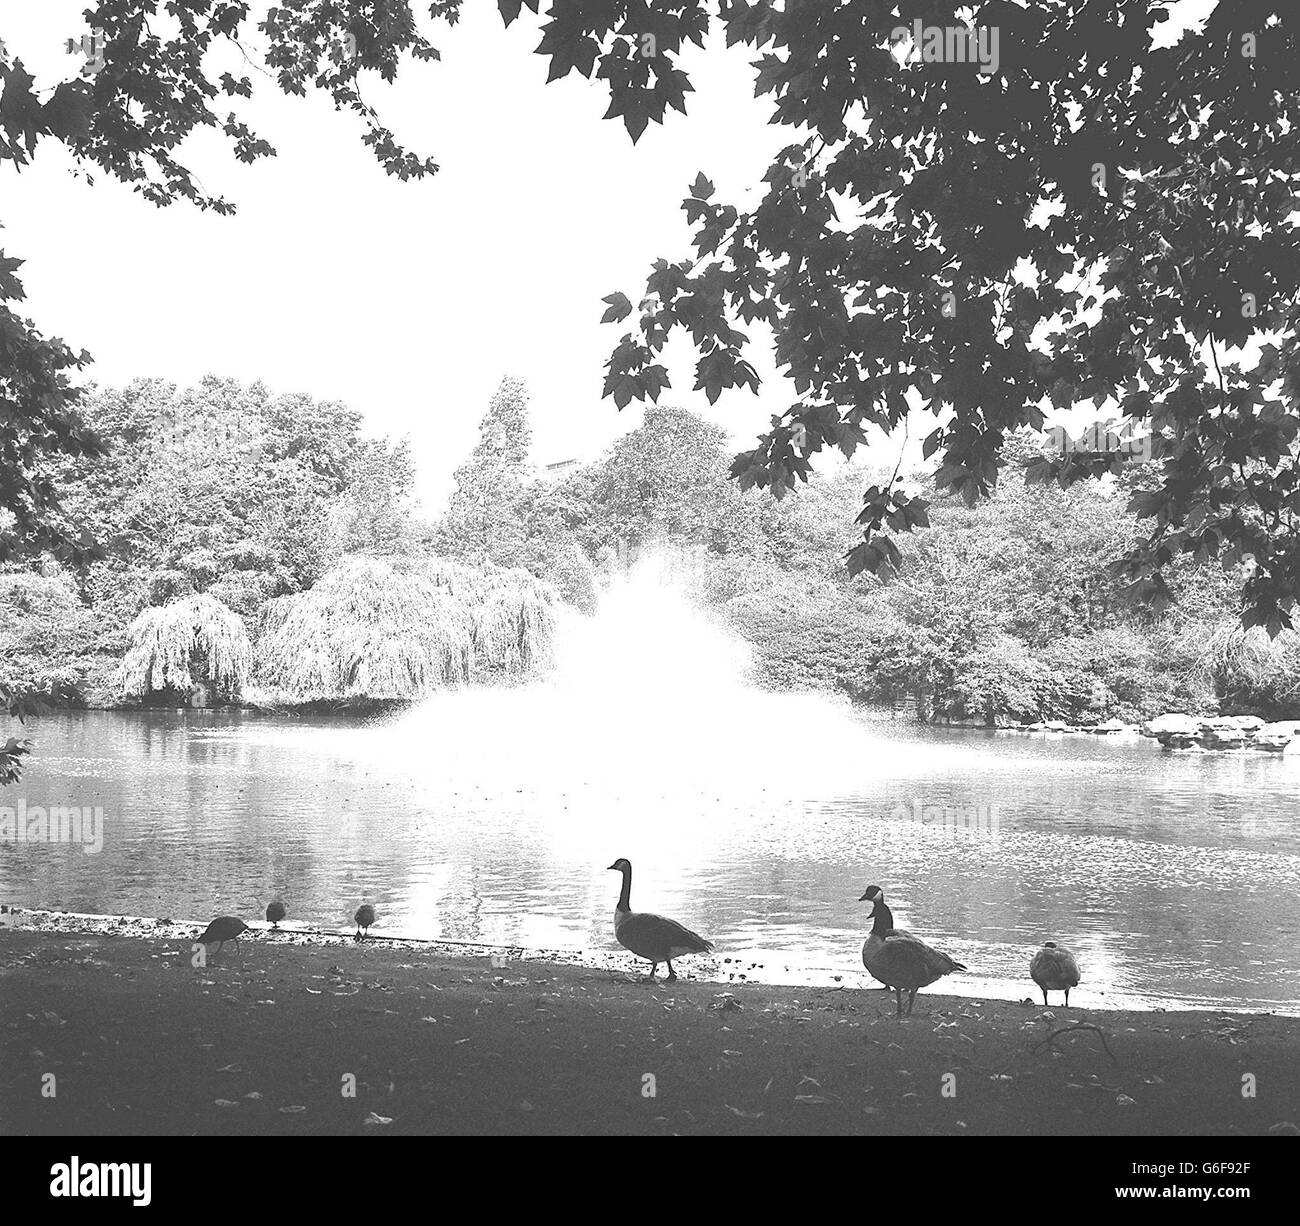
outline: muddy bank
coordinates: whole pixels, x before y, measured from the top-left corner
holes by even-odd
[[[0,929],[0,1129],[8,1134],[547,1134],[987,1134],[1258,1135],[1300,1116],[1300,1020],[1267,1015],[1089,1011],[922,993],[913,1018],[896,1022],[891,997],[880,991],[724,985],[687,979],[652,986],[619,972],[499,952],[478,957],[444,948],[311,941],[261,931],[202,966],[194,966],[190,935],[121,936]]]

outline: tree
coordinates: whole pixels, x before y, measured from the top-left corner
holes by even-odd
[[[269,603],[257,647],[258,677],[274,692],[293,702],[346,703],[413,700],[486,674],[522,675],[544,665],[550,657],[555,628],[552,591],[522,570],[466,566],[434,559],[425,565],[399,568],[384,559],[348,557],[311,589]]]
[[[219,699],[237,698],[250,673],[252,661],[250,641],[242,620],[215,598],[206,594],[190,596],[143,611],[130,628],[131,647],[121,662],[120,685],[124,694],[144,697],[154,692],[172,692],[188,701],[195,686],[210,683]]]
[[[161,603],[190,593],[210,591],[242,616],[251,616],[263,600],[310,586],[346,549],[391,552],[401,549],[412,472],[405,445],[359,438],[359,415],[340,404],[293,393],[273,398],[263,385],[208,375],[195,387],[181,389],[161,379],[136,379],[127,388],[95,391],[84,400],[88,421],[115,444],[106,457],[93,461],[69,461],[57,470],[68,512],[103,541],[108,557],[91,565],[82,585],[104,615],[130,621],[145,603]],[[104,571],[117,580],[106,584]]]
[[[390,556],[408,552],[412,546],[410,499],[415,480],[414,464],[407,439],[391,444],[384,440],[368,440],[358,443],[347,464],[345,493],[337,514],[338,552]]]
[[[721,553],[735,548],[747,553],[759,546],[759,511],[753,499],[746,498],[727,477],[727,432],[693,413],[678,408],[648,407],[642,425],[617,440],[607,455],[584,471],[575,482],[590,509],[583,533],[592,551],[621,544],[639,546],[657,536],[700,543]]]
[[[1244,624],[1287,625],[1300,582],[1300,421],[1294,403],[1300,371],[1300,243],[1293,225],[1300,136],[1300,10],[1285,0],[1222,0],[1201,30],[1155,50],[1150,35],[1168,16],[1166,0],[1064,0],[1028,5],[992,0],[974,7],[974,24],[999,31],[1000,63],[931,63],[911,41],[914,20],[924,28],[966,27],[958,0],[841,3],[836,0],[734,0],[713,14],[705,1],[549,3],[541,46],[555,79],[574,71],[601,79],[633,140],[671,107],[684,111],[689,79],[677,65],[683,46],[717,29],[752,53],[757,94],[773,96],[773,121],[809,135],[786,146],[765,174],[766,196],[752,208],[719,201],[702,171],[682,204],[694,232],[695,257],[653,264],[636,319],[611,356],[604,392],[619,405],[658,398],[669,378],[658,357],[676,331],[688,332],[698,352],[695,387],[715,402],[725,388],[759,387],[744,324],[770,328],[776,361],[800,397],[732,470],[742,483],[781,490],[807,477],[814,455],[830,446],[852,455],[870,425],[894,432],[917,405],[936,414],[924,454],[940,453],[939,484],[972,502],[994,489],[1004,439],[1023,425],[1040,429],[1051,406],[1110,404],[1151,443],[1161,465],[1159,485],[1133,499],[1149,530],[1118,566],[1136,595],[1156,604],[1168,598],[1164,572],[1179,554],[1256,563],[1243,589]],[[899,564],[894,534],[925,525],[924,509],[888,483],[868,491],[849,568],[883,575]],[[1119,468],[1117,453],[1044,459],[1032,475],[1064,484]],[[628,319],[634,298],[609,294],[606,322]],[[1257,364],[1227,351],[1250,340],[1262,345]],[[507,24],[520,16],[520,3],[502,0]]]
[[[531,430],[528,418],[528,393],[522,379],[506,376],[493,395],[479,427],[479,440],[465,462],[454,473],[455,486],[439,531],[442,550],[450,556],[510,566],[520,562],[527,533],[521,509],[530,475]]]

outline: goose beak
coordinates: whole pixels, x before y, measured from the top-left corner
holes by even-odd
[[[609,866],[607,866],[607,871],[613,870],[617,870],[618,867],[617,864],[612,864]]]

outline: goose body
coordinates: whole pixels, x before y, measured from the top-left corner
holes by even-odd
[[[363,904],[356,912],[354,916],[358,929],[354,939],[359,941],[363,939],[363,928],[368,933],[368,928],[375,922],[376,914],[374,907],[369,904]]]
[[[278,927],[279,922],[284,919],[287,913],[286,908],[282,901],[277,899],[272,901],[266,908],[266,918],[274,927]]]
[[[1080,972],[1073,954],[1067,949],[1052,942],[1047,942],[1035,954],[1030,963],[1030,975],[1043,993],[1044,1006],[1048,1004],[1047,991],[1063,991],[1067,1008],[1069,991],[1080,983]]]
[[[967,968],[944,953],[927,945],[908,932],[894,927],[892,914],[879,887],[870,885],[859,901],[872,901],[873,928],[862,948],[862,962],[870,974],[895,992],[899,1018],[903,1016],[902,993],[909,992],[907,1014],[911,1015],[916,991],[950,973]]]
[[[207,945],[218,943],[217,954],[221,951],[227,941],[235,941],[247,930],[247,925],[239,917],[221,916],[214,919],[199,937],[198,942]]]
[[[712,944],[676,921],[651,913],[632,912],[630,905],[631,865],[628,860],[619,858],[608,869],[622,872],[622,887],[614,915],[615,937],[623,947],[651,963],[649,978],[653,979],[659,962],[667,962],[669,982],[677,978],[671,960],[691,954],[712,952]]]

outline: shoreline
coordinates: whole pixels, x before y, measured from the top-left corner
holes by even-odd
[[[1065,1009],[922,991],[913,1017],[896,1020],[892,996],[881,990],[719,984],[684,976],[675,983],[523,956],[497,958],[394,941],[249,941],[195,967],[185,933],[156,938],[0,928],[0,1134],[359,1135],[388,1132],[415,1135],[838,1135],[1264,1135],[1300,1117],[1300,1020],[1260,1014]],[[58,1094],[41,1094],[51,1075]]]
[[[490,960],[502,956],[516,961],[636,976],[645,973],[646,963],[615,947],[582,949],[483,942],[370,931],[365,945],[448,957]],[[0,937],[7,931],[74,936],[94,936],[190,942],[205,930],[208,921],[72,912],[9,905],[0,909]],[[681,977],[702,985],[819,991],[882,991],[881,986],[850,957],[842,969],[809,970],[774,978],[763,977],[768,961],[779,962],[779,955],[760,955],[766,962],[724,952],[683,961]],[[1140,1016],[1171,1013],[1204,1014],[1230,1013],[1242,1017],[1300,1018],[1300,1007],[1262,1003],[1241,1004],[1153,997],[1139,1000],[1111,993],[1111,1000],[1096,1001],[1108,993],[1085,985],[1073,990],[1076,1007],[1098,1013],[1120,1013]],[[325,929],[286,919],[275,930],[265,919],[246,920],[250,943],[306,948],[350,948],[356,943],[351,929]],[[979,999],[1026,1007],[1041,1007],[1038,990],[1026,976],[1025,982],[985,978],[965,972],[958,980],[940,980],[952,999]],[[952,991],[964,980],[972,985],[968,993]]]
[[[1109,720],[1091,724],[1075,724],[1056,719],[1021,722],[1009,716],[997,716],[994,723],[975,717],[909,718],[899,713],[903,709],[878,701],[857,701],[837,691],[795,690],[786,693],[818,693],[833,701],[843,701],[850,713],[873,722],[899,724],[916,729],[1040,736],[1046,740],[1076,737],[1130,746],[1136,742],[1149,742],[1163,752],[1178,755],[1213,755],[1275,758],[1300,756],[1300,720],[1267,721],[1260,716],[1162,715],[1140,724]],[[100,713],[146,715],[244,716],[282,720],[335,720],[365,724],[417,708],[421,699],[362,699],[358,700],[313,700],[295,704],[244,702],[198,707],[131,703],[109,704],[50,704],[48,715]],[[1172,718],[1191,724],[1176,731],[1147,729]]]

